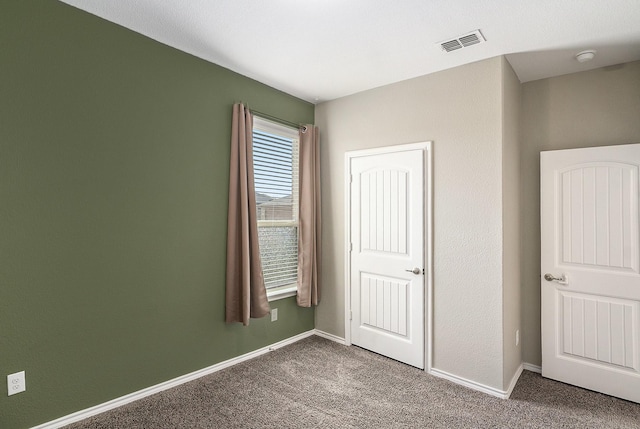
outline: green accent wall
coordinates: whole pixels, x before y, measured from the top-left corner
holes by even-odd
[[[314,328],[314,310],[297,307],[292,297],[272,304],[279,309],[279,320],[257,319],[247,327],[224,323],[224,293],[229,149],[232,104],[241,100],[256,110],[296,123],[313,123],[313,105],[57,1],[4,0],[0,17],[0,377],[25,369],[27,392],[7,397],[3,380],[0,386],[0,427],[10,429],[34,426],[214,364]]]

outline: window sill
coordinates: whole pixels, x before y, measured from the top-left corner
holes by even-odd
[[[292,285],[287,285],[267,290],[267,297],[269,302],[297,295],[297,284],[290,284]]]

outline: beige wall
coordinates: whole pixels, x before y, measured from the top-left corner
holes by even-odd
[[[316,107],[316,122],[322,131],[323,241],[323,297],[316,314],[316,328],[344,337],[344,159],[345,151],[433,140],[434,214],[434,347],[433,366],[438,369],[501,390],[503,386],[503,277],[502,140],[502,57],[480,62],[375,89],[321,104]]]
[[[640,61],[621,65],[531,82],[522,85],[522,148],[521,152],[522,186],[521,225],[522,233],[522,319],[523,360],[534,365],[541,365],[540,326],[540,275],[539,156],[540,150],[547,150],[610,145],[640,142]]]
[[[520,280],[521,276],[520,261],[520,153],[519,131],[520,123],[521,93],[521,85],[515,73],[509,63],[503,57],[502,64],[502,132],[502,136],[503,232],[503,344],[504,351],[503,382],[503,390],[507,390],[512,379],[522,362],[521,340],[517,346],[515,342],[516,331],[521,329]]]
[[[434,214],[434,303],[433,368],[505,391],[522,361],[540,366],[539,233],[539,151],[544,150],[640,142],[640,62],[633,63],[521,84],[504,58],[495,58],[364,92],[318,105],[316,109],[316,122],[322,131],[324,253],[322,303],[316,312],[316,328],[344,337],[344,156],[346,151],[429,140],[433,140]],[[520,329],[520,346],[515,346],[515,332]]]

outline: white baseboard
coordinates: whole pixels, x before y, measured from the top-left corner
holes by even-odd
[[[314,331],[315,335],[316,335],[344,345],[346,345],[346,341],[345,338],[340,337],[333,334],[328,333],[317,329]]]
[[[57,419],[34,427],[31,429],[57,429],[70,424],[127,404],[162,391],[166,390],[237,364],[254,358],[287,345],[291,344],[316,334],[323,336],[319,334],[314,330],[311,330],[262,348],[199,370],[123,396],[101,404],[91,407]]]
[[[338,336],[320,330],[314,329],[248,353],[164,382],[123,396],[34,427],[31,429],[57,429],[70,424],[96,415],[154,394],[177,386],[259,356],[314,335],[345,345],[347,340]],[[505,399],[510,396],[523,370],[541,373],[541,367],[533,364],[523,363],[516,372],[507,391],[503,391],[433,368],[429,373],[433,375],[493,396]]]
[[[537,373],[542,373],[542,369],[541,366],[536,365],[524,362],[523,365],[524,370],[526,370]]]
[[[521,364],[514,374],[506,391],[501,390],[472,381],[437,369],[431,369],[430,374],[453,382],[478,391],[503,399],[508,399],[511,395],[524,369],[525,369],[523,364]]]
[[[530,364],[525,364],[524,368],[522,363],[516,371],[507,390],[504,391],[487,386],[437,369],[432,369],[428,372],[435,376],[446,379],[453,382],[490,395],[505,399],[509,398],[523,371]],[[334,341],[341,344],[346,345],[346,341],[345,339],[329,333],[315,329],[315,335]]]
[[[516,371],[512,379],[506,392],[506,399],[508,399],[511,395],[516,384],[522,373],[524,369],[522,364],[521,364]]]
[[[430,374],[440,378],[446,379],[455,383],[499,398],[504,399],[508,398],[508,392],[504,391],[469,380],[434,368],[431,368]]]

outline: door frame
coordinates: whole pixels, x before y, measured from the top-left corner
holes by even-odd
[[[432,177],[433,173],[432,162],[432,141],[388,146],[370,149],[347,151],[345,155],[345,181],[344,185],[345,193],[345,216],[344,220],[345,230],[345,301],[344,312],[345,332],[345,344],[351,346],[351,322],[350,318],[351,312],[351,260],[350,256],[351,250],[351,160],[360,157],[417,150],[422,150],[423,154],[424,181],[423,186],[425,194],[423,211],[424,215],[424,230],[425,234],[423,238],[424,246],[425,290],[423,306],[423,318],[425,325],[424,352],[425,362],[424,371],[430,373],[432,365],[432,339],[433,313],[432,309],[433,301],[433,244],[432,211]]]

